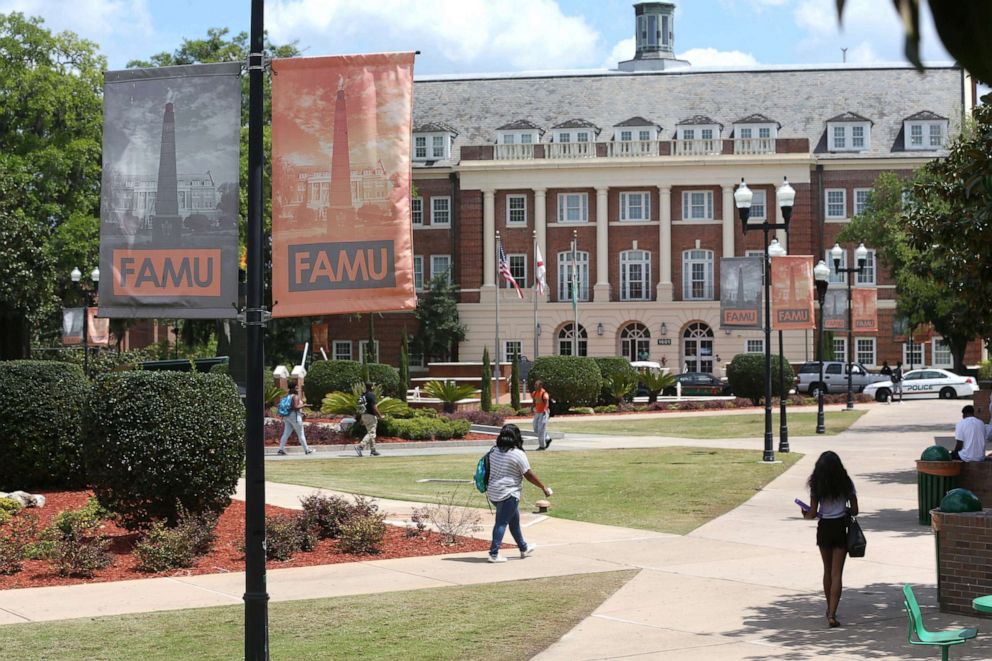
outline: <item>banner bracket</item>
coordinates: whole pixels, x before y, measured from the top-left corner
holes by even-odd
[[[236,316],[243,326],[266,326],[269,321],[272,317],[272,313],[263,307],[261,308],[246,308],[244,312],[241,312]]]
[[[262,52],[256,52],[254,53],[249,53],[247,59],[247,70],[249,71],[256,70],[265,71],[265,54]],[[257,63],[253,64],[253,58],[257,60]]]

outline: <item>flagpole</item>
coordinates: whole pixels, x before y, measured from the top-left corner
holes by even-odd
[[[533,300],[533,322],[532,329],[533,333],[534,349],[533,356],[535,360],[538,356],[538,336],[537,332],[538,306],[539,284],[538,279],[539,275],[538,270],[538,264],[537,253],[538,249],[537,244],[537,235],[535,230],[532,234],[533,239],[534,253],[534,284],[532,288]]]
[[[500,340],[499,327],[500,321],[499,302],[500,296],[499,292],[501,279],[499,270],[500,266],[501,248],[501,235],[497,229],[495,238],[496,252],[495,266],[496,270],[495,279],[496,284],[495,327],[495,345],[496,367],[496,380],[495,391],[496,407],[499,408],[499,403],[500,391],[499,387],[500,381]]]
[[[573,324],[573,356],[579,356],[579,335],[578,312],[578,301],[579,297],[578,290],[579,280],[577,270],[577,230],[573,229],[572,248],[572,276],[573,286],[572,295],[573,315],[574,319]]]

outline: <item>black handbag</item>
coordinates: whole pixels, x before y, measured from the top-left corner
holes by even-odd
[[[855,558],[860,558],[865,556],[867,542],[861,527],[854,516],[849,517],[847,539],[847,550],[850,557]]]

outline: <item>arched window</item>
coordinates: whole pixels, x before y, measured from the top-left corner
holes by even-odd
[[[713,339],[714,335],[712,330],[707,324],[700,322],[693,322],[686,327],[683,333],[683,372],[697,372],[712,373],[714,369]]]
[[[620,333],[620,355],[631,361],[650,360],[650,331],[642,324],[638,322],[634,322],[624,327]]]
[[[620,253],[620,272],[621,280],[620,297],[622,301],[637,301],[650,300],[651,258],[651,252],[642,250],[629,250]]]
[[[714,274],[713,251],[696,249],[683,251],[683,300],[714,300],[714,288],[713,284]]]
[[[572,252],[569,250],[558,253],[558,301],[567,302],[572,301],[572,280],[573,258]],[[589,301],[589,253],[585,251],[577,251],[574,260],[576,266],[578,301]]]
[[[568,323],[563,325],[558,334],[557,340],[558,346],[558,355],[572,355],[587,356],[587,333],[584,327],[580,324],[578,327],[578,354],[574,353],[573,349],[575,337],[573,331],[574,323]]]

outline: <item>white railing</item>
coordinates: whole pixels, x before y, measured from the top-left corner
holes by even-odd
[[[569,142],[565,143],[550,143],[545,146],[547,158],[554,159],[585,158],[592,158],[596,157],[596,143],[590,142]]]
[[[651,157],[659,155],[659,141],[651,140],[644,141],[615,141],[609,143],[609,157]]]
[[[672,141],[672,153],[675,155],[710,155],[722,153],[722,139],[701,139],[699,140],[676,140]]]
[[[734,154],[774,154],[776,150],[775,138],[744,138],[744,139],[734,139]]]
[[[496,144],[494,152],[495,160],[528,160],[534,158],[534,144]]]

